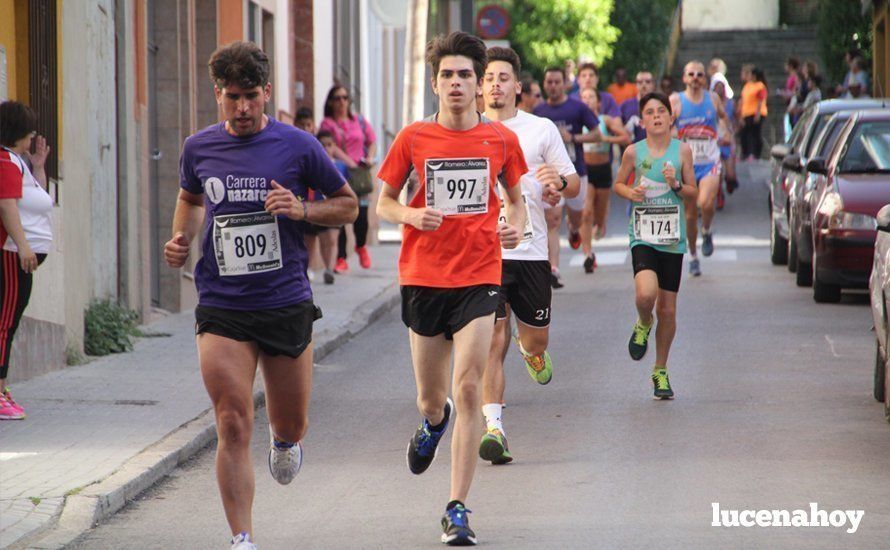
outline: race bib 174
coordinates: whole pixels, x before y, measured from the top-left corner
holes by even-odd
[[[261,273],[280,269],[282,265],[280,234],[276,217],[265,211],[249,213],[215,216],[213,220],[213,243],[220,276],[231,276]]]
[[[680,239],[680,208],[677,204],[669,206],[638,206],[634,208],[634,218],[633,223],[635,239],[651,244],[665,246],[676,244]]]
[[[469,158],[467,159],[427,159],[425,163],[426,181],[426,206],[439,210],[446,216],[482,214],[488,212],[489,192],[489,158]]]

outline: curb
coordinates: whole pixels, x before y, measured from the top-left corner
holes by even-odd
[[[47,550],[64,548],[85,533],[120,510],[128,503],[163,479],[178,466],[205,448],[217,438],[212,409],[208,409],[127,461],[111,475],[77,493],[66,497],[60,513],[49,522],[41,531],[15,543],[9,547]],[[398,303],[400,296],[398,285],[394,282],[358,307],[345,325],[327,329],[315,335],[314,362],[319,361],[370,326]],[[266,403],[263,388],[254,392],[254,404],[257,409]]]

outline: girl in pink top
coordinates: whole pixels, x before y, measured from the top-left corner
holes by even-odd
[[[372,127],[362,116],[351,111],[351,103],[348,90],[344,86],[336,85],[329,90],[324,109],[324,118],[320,126],[320,130],[328,130],[333,134],[337,147],[334,148],[334,157],[346,163],[350,170],[363,169],[370,169],[374,164],[376,153],[376,137]],[[358,217],[353,225],[357,255],[363,268],[368,269],[371,265],[371,260],[366,247],[368,228],[368,207],[370,194],[359,196],[360,204]],[[335,273],[346,273],[349,269],[347,261],[345,228],[341,228],[338,243],[338,258],[334,269]]]

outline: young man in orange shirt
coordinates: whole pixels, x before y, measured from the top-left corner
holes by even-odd
[[[377,174],[384,183],[376,212],[383,219],[404,225],[399,265],[403,321],[408,328],[418,394],[417,403],[423,419],[408,445],[407,456],[410,472],[421,475],[430,465],[453,412],[457,411],[452,446],[451,495],[442,520],[442,542],[451,545],[476,545],[476,537],[468,524],[465,504],[475,469],[478,438],[481,431],[481,382],[492,340],[501,279],[501,246],[510,250],[519,244],[526,218],[521,196],[520,177],[528,171],[517,136],[500,123],[484,119],[474,108],[487,60],[485,45],[479,38],[460,32],[437,37],[427,45],[426,58],[432,69],[432,87],[439,100],[439,113],[401,130]],[[398,203],[399,192],[413,169],[419,176],[419,190],[408,206]],[[500,200],[496,186],[502,182],[507,222],[499,222]],[[448,398],[449,384],[454,388],[454,401]],[[454,353],[454,372],[451,376],[452,349]]]
[[[627,80],[626,68],[620,67],[615,70],[615,81],[607,87],[607,91],[612,95],[619,106],[626,101],[637,96],[638,91],[635,84]]]

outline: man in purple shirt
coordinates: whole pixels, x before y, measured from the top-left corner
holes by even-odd
[[[535,107],[534,114],[549,119],[554,122],[559,130],[571,159],[581,180],[581,190],[575,198],[561,200],[557,206],[550,208],[545,204],[545,215],[548,225],[548,249],[551,266],[551,284],[555,289],[563,286],[559,272],[559,235],[564,203],[568,208],[570,246],[575,249],[582,245],[586,261],[592,266],[593,261],[592,252],[593,212],[586,204],[587,185],[586,169],[583,153],[583,144],[601,141],[602,137],[598,128],[600,120],[586,105],[565,95],[565,74],[562,68],[556,67],[545,70],[544,85],[547,101]]]
[[[628,99],[620,105],[621,119],[626,129],[632,136],[633,143],[645,139],[646,135],[645,129],[641,126],[639,104],[639,100],[646,95],[654,90],[654,82],[652,73],[647,71],[641,71],[637,73],[635,82],[637,87],[638,93],[636,97]]]
[[[186,140],[180,157],[181,187],[174,215],[172,237],[165,245],[165,259],[172,268],[185,266],[192,241],[200,230],[204,248],[193,272],[200,300],[195,312],[200,371],[214,407],[218,437],[216,463],[217,479],[234,546],[255,549],[251,540],[254,482],[250,454],[253,414],[252,389],[258,363],[263,371],[271,437],[269,463],[271,473],[278,483],[288,484],[300,469],[311,387],[312,351],[312,324],[322,313],[314,304],[306,273],[307,255],[303,240],[301,221],[330,227],[352,222],[357,214],[357,199],[314,136],[262,114],[271,97],[268,56],[252,42],[236,42],[215,51],[208,65],[224,121],[204,129]],[[327,196],[325,202],[303,202],[309,187]]]
[[[597,89],[598,85],[598,71],[595,64],[587,62],[581,65],[578,72],[577,81],[579,87],[578,91],[570,96],[580,101],[580,92],[586,89]],[[599,91],[600,113],[614,117],[620,117],[620,109],[613,95],[604,91]]]

